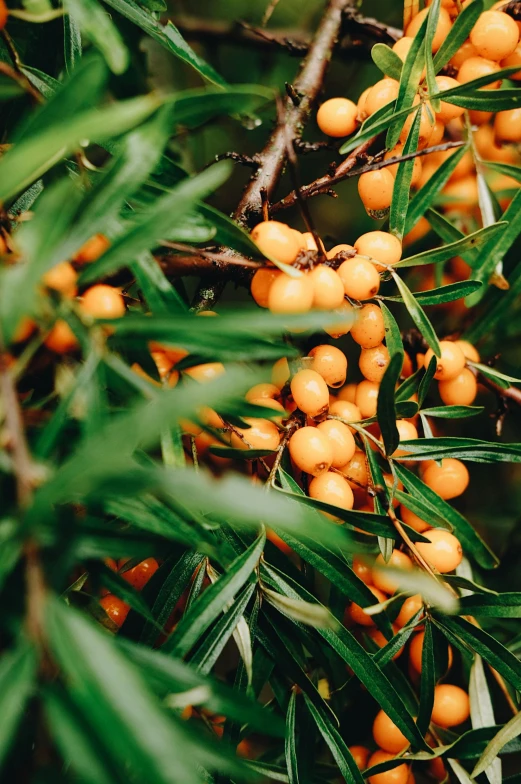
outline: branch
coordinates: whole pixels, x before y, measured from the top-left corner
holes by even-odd
[[[374,40],[391,45],[403,36],[403,32],[401,29],[386,25],[376,19],[359,14],[354,8],[347,8],[344,12],[344,26],[346,30],[352,34],[361,34],[370,37]]]
[[[13,63],[13,67],[4,62],[0,62],[0,72],[10,79],[17,83],[36,103],[42,103],[44,100],[42,94],[34,87],[30,81],[21,70],[19,56],[11,38],[5,29],[1,29],[0,34],[8,51]]]

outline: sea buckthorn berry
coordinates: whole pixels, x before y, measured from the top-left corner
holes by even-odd
[[[421,631],[416,633],[415,633],[410,642],[409,649],[409,660],[411,665],[416,672],[421,673],[422,669],[422,657],[425,632]],[[452,647],[447,644],[447,670],[451,669],[453,658]]]
[[[475,176],[469,176],[453,182],[449,182],[444,188],[442,192],[444,197],[444,206],[446,211],[454,210],[461,213],[472,214],[477,207],[478,203],[478,191],[477,180]]]
[[[485,159],[499,162],[510,163],[514,163],[516,159],[513,153],[513,147],[506,145],[498,145],[493,128],[489,125],[483,125],[473,134],[476,147],[480,155]]]
[[[279,431],[275,424],[269,420],[253,418],[244,418],[245,422],[250,425],[250,428],[236,428],[237,432],[232,432],[231,443],[232,447],[240,449],[258,449],[275,450],[279,447],[280,436]]]
[[[43,276],[42,280],[46,287],[57,291],[69,298],[76,296],[77,290],[77,274],[68,260],[57,264],[46,272]]]
[[[174,386],[179,377],[179,373],[177,371],[173,370],[174,364],[171,360],[170,356],[166,353],[161,351],[152,351],[151,355],[157,368],[160,379],[168,379],[170,385]]]
[[[479,363],[480,361],[480,356],[476,348],[469,342],[465,340],[458,340],[454,342],[459,346],[462,351],[464,355],[467,360],[472,362]]]
[[[406,625],[423,607],[423,600],[420,594],[417,594],[407,598],[403,604],[395,621],[396,626],[400,629]]]
[[[373,579],[372,570],[369,564],[362,558],[355,556],[353,559],[352,569],[356,576],[360,579],[367,585],[372,585]]]
[[[315,347],[309,352],[309,356],[313,358],[310,368],[320,374],[328,386],[334,388],[342,386],[345,382],[347,371],[347,359],[344,353],[339,349],[334,346],[326,345],[320,345]]]
[[[283,274],[281,271],[275,268],[265,267],[256,271],[251,282],[250,291],[253,298],[257,305],[264,308],[268,308],[268,299],[271,286],[275,280]]]
[[[400,442],[405,441],[414,440],[418,438],[418,431],[414,424],[407,420],[403,419],[396,422]],[[394,457],[400,457],[408,454],[408,451],[404,449],[397,449],[394,453]]]
[[[441,104],[440,109],[436,114],[437,119],[446,124],[452,120],[462,115],[465,111],[463,107],[457,106],[442,100],[440,103]],[[437,76],[435,80],[440,92],[460,86],[460,83],[454,78],[446,76]]]
[[[263,399],[272,399],[278,397],[280,390],[275,384],[265,382],[254,385],[246,394],[244,398],[248,401]]]
[[[394,186],[394,179],[391,173],[385,167],[384,169],[371,171],[363,173],[359,178],[358,183],[358,192],[364,206],[368,212],[378,213],[387,210],[390,206],[392,201]]]
[[[470,33],[470,40],[480,56],[496,61],[502,60],[514,52],[519,42],[519,31],[515,21],[508,15],[499,11],[485,11],[480,15]]]
[[[92,237],[73,255],[72,260],[79,264],[88,263],[95,261],[103,255],[110,246],[110,241],[104,234],[97,234]]]
[[[382,344],[375,347],[367,349],[362,349],[359,361],[359,367],[362,374],[367,380],[376,383],[380,383],[390,362],[390,356],[387,347]]]
[[[301,234],[301,237],[304,243],[306,249],[310,251],[318,251],[318,247],[316,242],[315,237],[312,232],[308,231]],[[320,243],[322,252],[326,252],[325,251],[322,241],[320,239]]]
[[[355,247],[359,254],[363,256],[368,256],[382,263],[382,265],[392,265],[396,263],[401,259],[402,251],[402,246],[400,240],[390,233],[382,231],[370,231],[360,236],[355,243]],[[386,270],[386,266],[376,267],[379,272]]]
[[[444,728],[448,728],[459,725],[468,719],[470,714],[470,703],[468,694],[458,686],[450,684],[440,684],[435,687],[434,696],[434,701],[432,713],[432,721],[439,726]]]
[[[364,121],[369,116],[367,111],[366,104],[367,98],[373,86],[370,86],[364,90],[360,96],[357,103],[357,121],[360,123]]]
[[[366,114],[368,117],[390,102],[397,99],[399,90],[399,81],[388,78],[384,78],[373,85],[369,90],[366,97],[364,108]]]
[[[266,528],[266,538],[273,544],[282,552],[286,555],[292,554],[293,550],[276,532],[269,528]]]
[[[64,320],[58,319],[44,341],[45,346],[55,353],[60,354],[68,353],[77,349],[79,345],[77,338],[67,322]]]
[[[455,342],[449,341],[440,341],[441,357],[437,358],[437,369],[434,377],[438,380],[443,381],[447,381],[455,377],[462,371],[465,366],[465,357],[461,349]],[[431,360],[434,355],[433,349],[429,349],[425,356],[425,367],[428,367]]]
[[[465,61],[471,57],[479,56],[475,47],[469,39],[463,43],[449,62],[455,68],[459,70],[461,66]]]
[[[352,486],[357,487],[366,487],[368,483],[368,475],[367,460],[365,454],[362,450],[356,450],[354,455],[347,465],[342,468],[342,473]]]
[[[272,370],[271,377],[273,385],[277,387],[280,391],[289,380],[290,376],[289,364],[286,357],[282,357],[274,363]]]
[[[284,223],[268,220],[257,224],[251,233],[251,237],[263,255],[271,257],[279,262],[290,264],[294,261],[299,252],[300,248],[299,242],[292,229]]]
[[[497,138],[503,141],[518,143],[521,139],[521,109],[517,108],[511,110],[498,112],[495,117],[494,128]]]
[[[121,574],[124,580],[134,587],[138,591],[142,590],[154,574],[159,569],[159,564],[155,558],[148,558],[139,563],[135,566]]]
[[[329,414],[340,418],[347,422],[357,422],[362,419],[362,415],[357,405],[347,400],[342,400],[338,399],[330,404]]]
[[[331,445],[333,456],[332,467],[340,469],[350,461],[356,450],[356,446],[354,438],[349,428],[344,424],[337,420],[326,420],[318,425],[318,429],[327,437]]]
[[[385,327],[382,312],[379,306],[372,303],[368,303],[358,310],[356,316],[356,320],[351,330],[351,335],[354,341],[364,349],[370,349],[375,348],[380,345],[385,337]]]
[[[349,615],[354,622],[364,626],[374,626],[375,624],[374,617],[366,613],[362,607],[353,602],[349,608]],[[373,604],[377,604],[386,601],[387,597],[382,591],[372,586],[367,586],[375,598]]]
[[[308,275],[313,288],[313,307],[319,309],[330,310],[335,309],[341,306],[344,300],[344,288],[342,280],[336,271],[327,266],[321,264],[316,266]]]
[[[204,383],[212,381],[221,375],[225,372],[224,366],[218,362],[206,363],[187,368],[184,372],[194,380],[200,383]]]
[[[417,515],[402,504],[400,510],[400,518],[404,523],[412,528],[417,532],[422,533],[430,528],[430,524],[423,520]]]
[[[345,294],[352,299],[361,301],[372,298],[378,293],[380,286],[380,277],[375,265],[360,256],[355,256],[354,258],[344,261],[338,269],[338,273],[342,280],[344,287]]]
[[[337,395],[337,400],[341,400],[349,402],[354,404],[355,400],[357,384],[355,383],[350,383],[343,386],[339,391]]]
[[[314,293],[314,289],[311,281],[307,275],[302,275],[298,277],[292,277],[283,273],[274,280],[268,294],[268,306],[271,312],[290,314],[304,313],[310,310],[313,303]]]
[[[356,255],[356,251],[354,247],[348,244],[342,243],[344,244],[339,244],[330,249],[326,254],[327,259],[332,259],[336,257],[339,253],[344,252],[350,253],[352,256]]]
[[[302,471],[317,476],[329,471],[333,460],[333,450],[329,440],[318,428],[305,426],[301,428],[294,433],[291,437],[288,444],[290,455],[294,463]]]
[[[456,405],[471,406],[477,396],[478,386],[476,378],[473,372],[466,367],[457,376],[447,381],[443,381],[439,382],[439,391],[442,401],[447,405]]]
[[[494,73],[500,69],[499,64],[489,59],[478,56],[471,57],[464,61],[459,70],[458,75],[458,82],[461,84],[469,82],[474,80]],[[500,79],[488,84],[478,89],[498,89],[502,83]]]
[[[409,766],[404,763],[388,771],[370,776],[368,780],[369,784],[408,784],[409,774]],[[372,767],[390,760],[394,759],[395,755],[380,749],[372,754],[368,763],[368,767]]]
[[[361,413],[363,419],[369,418],[376,415],[378,394],[379,392],[379,384],[366,379],[358,384],[356,393],[355,402]]]
[[[409,570],[413,569],[413,564],[409,556],[398,550],[393,550],[389,561],[386,564],[381,553],[376,559],[373,570],[373,584],[382,591],[388,594],[394,594],[398,587],[398,583],[395,577],[389,575],[387,570],[390,568],[394,569]]]
[[[367,633],[370,638],[379,648],[383,648],[389,642],[380,630],[374,627],[369,629]],[[403,646],[399,648],[393,656],[392,659],[395,660],[402,654],[403,650]],[[398,629],[393,623],[393,631],[395,635]]]
[[[501,68],[507,68],[517,66],[521,67],[521,44],[518,44],[515,50],[507,57],[501,61]],[[517,81],[521,79],[521,70],[512,74],[507,78]]]
[[[326,100],[320,107],[317,113],[317,123],[321,131],[327,135],[333,137],[338,138],[350,135],[356,130],[357,122],[358,107],[353,101],[340,97]]]
[[[465,491],[469,483],[469,474],[465,465],[459,460],[452,458],[443,458],[440,466],[433,461],[423,472],[423,481],[433,490],[445,500],[449,500],[459,496]]]
[[[286,413],[284,406],[278,401],[271,398],[260,398],[258,399],[252,399],[250,402],[255,405],[263,407],[272,409],[281,413],[281,416],[273,417],[271,421],[277,424],[281,425],[283,420]],[[221,424],[217,427],[223,427],[223,423],[221,420]]]
[[[339,474],[331,472],[326,472],[312,479],[309,485],[309,496],[315,499],[346,510],[352,509],[354,504],[354,498],[352,489],[344,477]]]
[[[355,309],[350,303],[344,302],[341,307],[334,310],[330,313],[335,317],[335,322],[330,326],[324,327],[324,331],[331,337],[335,339],[341,337],[350,331],[354,322],[354,317]]]
[[[327,385],[321,375],[314,370],[309,369],[305,369],[296,373],[292,379],[290,385],[293,398],[298,408],[305,413],[312,417],[318,417],[328,410],[329,402],[329,394]]]
[[[359,770],[363,770],[367,767],[367,763],[369,758],[370,752],[368,748],[360,745],[353,745],[348,747],[351,754]]]
[[[123,297],[119,289],[103,284],[98,284],[93,286],[84,292],[80,305],[80,310],[85,314],[97,319],[112,319],[121,318],[125,313],[125,305]]]
[[[380,710],[374,719],[372,730],[375,743],[383,750],[393,754],[397,754],[409,746],[409,742],[399,729],[383,710]]]
[[[122,626],[130,610],[130,606],[122,600],[112,594],[108,594],[100,600],[100,605],[104,610],[107,615],[118,627]]]
[[[414,38],[408,36],[404,36],[393,44],[392,49],[400,58],[403,61],[405,61],[411,47]]]
[[[414,188],[420,185],[419,184],[422,176],[422,163],[421,158],[418,156],[414,158],[413,170],[411,182],[411,186]],[[399,142],[396,146],[384,154],[384,159],[387,160],[403,156],[404,152],[404,143]],[[398,172],[399,162],[386,167],[395,179]],[[358,251],[363,255],[369,255],[360,250]]]
[[[452,27],[452,22],[448,12],[443,6],[440,10],[438,21],[432,43],[432,52],[436,53],[447,37]],[[408,37],[414,38],[420,29],[425,18],[428,13],[427,8],[419,12],[412,20],[407,27],[405,32]]]
[[[417,111],[421,112],[420,126],[419,131],[418,149],[422,149],[428,146],[436,120],[436,116],[430,102],[422,102],[420,108],[416,111],[410,113],[406,119],[402,128],[399,139],[404,144],[416,119]],[[419,104],[420,100],[418,96],[415,96],[414,105]]]
[[[436,569],[441,573],[447,573],[453,571],[460,564],[463,557],[463,553],[461,545],[458,539],[451,533],[443,529],[433,529],[424,533],[425,538],[429,539],[430,544],[423,542],[418,542],[417,547],[422,556]]]

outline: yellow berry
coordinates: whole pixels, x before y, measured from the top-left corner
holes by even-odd
[[[439,16],[432,44],[432,52],[436,53],[447,37],[452,27],[452,22],[449,13],[445,8],[440,8]],[[415,15],[413,19],[409,24],[405,32],[408,37],[414,38],[420,29],[425,18],[428,13],[428,9],[426,8]]]
[[[399,139],[404,144],[415,121],[417,112],[420,111],[421,115],[419,131],[418,149],[422,149],[426,147],[430,144],[430,140],[436,120],[436,117],[431,105],[429,102],[420,102],[419,96],[416,96],[413,105],[419,105],[419,109],[410,113],[407,117],[402,128]]]
[[[415,188],[419,186],[422,176],[422,171],[423,167],[421,158],[418,156],[414,158],[412,178],[411,181],[411,187]],[[398,158],[404,155],[404,142],[399,142],[396,146],[385,153],[384,158],[386,160],[393,158]],[[386,167],[395,179],[398,172],[399,162]],[[359,253],[366,256],[365,252],[359,249]],[[401,247],[400,249],[400,256],[401,254]]]
[[[89,263],[97,260],[110,246],[110,241],[104,234],[96,234],[87,241],[72,257],[75,262],[79,264]]]
[[[327,385],[322,376],[314,370],[308,369],[298,371],[291,381],[290,385],[293,398],[298,408],[305,413],[312,417],[318,417],[328,410],[329,402],[329,394]]]
[[[495,117],[494,126],[496,137],[502,141],[517,143],[521,140],[521,109],[517,108],[511,110],[498,112]]]
[[[338,97],[325,101],[320,107],[317,113],[317,123],[321,131],[329,136],[337,138],[346,136],[351,134],[356,130],[358,109],[357,105],[349,99]]]
[[[336,399],[330,406],[329,411],[330,415],[339,417],[347,422],[358,422],[363,418],[360,410],[357,405],[347,400],[341,399]]]
[[[444,458],[439,466],[435,461],[429,461],[429,465],[423,469],[423,481],[433,490],[444,499],[447,500],[457,497],[465,491],[469,482],[469,474],[465,465],[460,461],[454,458]]]
[[[47,288],[58,291],[66,297],[71,298],[75,296],[77,292],[77,274],[68,260],[57,264],[46,272],[43,276],[42,280]]]
[[[374,264],[360,256],[355,256],[354,258],[344,261],[338,269],[338,273],[343,282],[345,294],[352,299],[361,301],[372,298],[378,293],[380,285],[380,277]]]
[[[271,287],[274,281],[283,274],[281,271],[275,268],[265,267],[256,271],[252,279],[250,290],[253,298],[257,305],[264,308],[268,308],[269,294]]]
[[[496,61],[502,60],[514,52],[519,42],[519,31],[515,21],[509,15],[499,11],[484,11],[479,17],[470,33],[470,40],[480,56]]]
[[[249,401],[261,399],[272,399],[278,397],[280,390],[274,383],[260,383],[254,386],[246,393],[245,398]]]
[[[326,436],[316,428],[307,426],[301,428],[294,433],[291,437],[288,444],[290,455],[295,465],[303,472],[318,476],[328,471],[332,465],[333,455],[332,447]]]
[[[459,346],[462,351],[464,355],[467,360],[472,362],[479,363],[480,361],[480,356],[476,348],[469,342],[465,340],[458,340],[454,342]]]
[[[409,744],[408,740],[394,723],[383,710],[380,710],[373,723],[372,732],[376,744],[385,751],[393,754],[397,754],[407,748]]]
[[[443,529],[433,529],[424,533],[423,536],[428,539],[430,543],[420,542],[416,543],[418,550],[428,563],[441,573],[451,572],[460,564],[463,557],[462,547],[458,539],[451,533]]]
[[[355,400],[356,404],[360,411],[363,419],[364,419],[376,416],[378,394],[379,392],[379,384],[375,382],[366,379],[359,383],[357,388]]]
[[[368,475],[367,460],[364,452],[357,449],[348,464],[341,469],[342,473],[352,486],[359,486],[366,487],[368,483]]]
[[[360,236],[355,243],[355,247],[359,254],[363,256],[368,256],[380,262],[386,266],[376,267],[379,272],[384,271],[388,265],[392,265],[396,263],[401,259],[402,251],[402,246],[400,240],[390,233],[382,231],[370,231]]]
[[[373,640],[379,648],[383,648],[389,642],[380,630],[374,627],[367,631],[368,636]],[[403,645],[392,657],[393,660],[396,660],[402,654],[403,650]],[[393,623],[393,629],[394,635],[398,631],[398,627]]]
[[[354,438],[349,428],[343,423],[337,420],[326,420],[318,425],[317,429],[327,438],[331,446],[333,458],[331,467],[341,469],[352,459],[356,450],[356,446]]]
[[[98,284],[93,286],[84,292],[80,305],[80,310],[85,314],[97,319],[113,319],[122,317],[125,313],[125,304],[120,290],[104,284]]]
[[[358,192],[363,204],[367,211],[374,212],[380,212],[386,210],[390,207],[392,201],[394,186],[394,179],[391,173],[385,167],[384,169],[371,171],[361,174],[358,181]]]
[[[479,56],[470,57],[463,62],[458,73],[458,82],[461,84],[473,81],[474,80],[494,73],[500,69],[499,64],[489,59]],[[500,79],[485,85],[482,89],[498,89],[502,83]]]
[[[442,401],[447,405],[454,405],[471,406],[475,399],[478,391],[478,386],[476,378],[473,372],[465,367],[457,376],[447,381],[439,381],[439,391]]]
[[[457,376],[465,368],[465,356],[460,348],[455,342],[449,341],[441,341],[439,345],[441,350],[441,357],[437,357],[437,369],[434,377],[438,380],[443,381],[447,381]],[[433,350],[429,349],[425,356],[425,367],[427,368],[434,354]]]
[[[313,358],[310,368],[320,374],[328,386],[334,388],[342,386],[345,382],[347,371],[347,359],[344,353],[339,349],[334,346],[326,345],[320,345],[315,347],[309,352],[309,356]]]
[[[361,558],[355,556],[353,559],[352,569],[356,576],[360,579],[367,585],[372,585],[372,570],[368,563]]]
[[[507,68],[517,66],[521,67],[521,44],[518,44],[515,50],[508,57],[504,58],[501,62],[501,68]],[[510,75],[509,79],[517,81],[521,79],[521,70]]]
[[[66,320],[58,319],[44,341],[44,344],[52,351],[58,354],[68,353],[78,348],[78,341]]]
[[[282,357],[274,363],[271,376],[273,385],[280,391],[285,385],[289,381],[290,375],[289,365],[286,357]]]
[[[403,419],[396,422],[400,442],[405,441],[414,440],[418,438],[418,433],[417,429],[413,423]],[[394,457],[400,457],[408,454],[408,451],[403,449],[397,449],[394,453]]]
[[[442,100],[440,110],[436,114],[438,120],[445,124],[456,118],[461,116],[465,111],[463,107],[460,107]],[[454,78],[441,75],[443,76],[437,76],[435,80],[440,92],[442,92],[460,86],[460,83]]]
[[[214,380],[225,372],[224,366],[218,362],[213,363],[206,363],[194,366],[183,371],[194,380],[200,383],[206,383]]]
[[[344,302],[341,307],[332,311],[332,314],[339,319],[332,326],[324,327],[324,331],[333,338],[338,338],[348,333],[351,329],[354,322],[354,308],[350,303]]]
[[[351,383],[347,384],[340,389],[337,395],[337,400],[343,400],[355,404],[355,399],[357,384]]]
[[[349,253],[351,256],[356,254],[355,248],[353,246],[343,243],[344,244],[339,244],[333,247],[328,251],[327,251],[326,255],[328,259],[333,259],[339,254],[343,252]]]
[[[279,431],[274,423],[268,420],[253,418],[244,418],[245,422],[250,425],[250,428],[237,428],[237,433],[232,433],[231,442],[232,447],[240,449],[257,449],[276,450],[279,445],[280,437]]]
[[[352,603],[349,608],[349,614],[354,622],[359,624],[362,626],[374,626],[375,622],[374,617],[366,613],[363,608],[355,603]],[[376,588],[368,585],[370,591],[375,596],[374,604],[378,604],[385,601],[387,597],[383,592]]]
[[[422,533],[430,528],[430,524],[425,521],[417,515],[402,504],[400,510],[400,518],[404,523],[412,528],[417,532]]]
[[[339,474],[327,471],[319,476],[313,478],[309,485],[309,496],[322,502],[347,510],[353,509],[354,499],[353,492],[350,486],[344,477]]]
[[[300,250],[300,245],[298,239],[291,228],[285,224],[277,221],[272,221],[268,220],[257,224],[251,233],[251,237],[258,247],[262,254],[279,262],[290,264],[294,261]]]
[[[313,304],[314,292],[313,286],[308,276],[304,275],[295,278],[283,273],[273,281],[268,296],[268,306],[271,312],[290,314],[304,313],[310,310]]]
[[[341,307],[344,301],[344,288],[342,280],[336,271],[323,264],[319,264],[307,275],[313,287],[313,307],[318,309],[331,310]]]
[[[370,754],[369,748],[359,745],[353,745],[348,747],[351,754],[357,766],[360,770],[364,770],[367,766],[368,759]]]
[[[367,380],[376,383],[380,383],[390,362],[390,356],[387,347],[380,343],[379,345],[372,348],[362,349],[359,361],[359,367],[362,374]]]
[[[388,78],[384,78],[373,85],[369,90],[365,99],[364,110],[367,116],[370,116],[381,108],[397,98],[399,90],[399,82],[393,79]]]
[[[354,341],[360,345],[363,349],[369,349],[374,348],[380,345],[385,337],[385,329],[383,316],[380,307],[372,303],[368,303],[358,310],[356,320],[351,330],[351,335]]]

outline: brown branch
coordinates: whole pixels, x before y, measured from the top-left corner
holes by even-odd
[[[478,378],[480,383],[491,391],[495,392],[498,396],[514,401],[517,405],[521,405],[521,390],[513,386],[509,386],[508,388],[504,388],[483,374],[479,373]]]
[[[391,45],[403,36],[403,32],[401,29],[389,26],[373,18],[364,16],[352,8],[347,8],[344,13],[344,27],[350,34],[361,34],[369,37],[378,42],[382,42]]]
[[[18,55],[11,39],[5,30],[1,30],[0,33],[13,62],[13,67],[6,63],[0,61],[0,72],[10,79],[15,82],[37,103],[42,103],[44,100],[42,94],[34,87],[30,81],[21,70]]]

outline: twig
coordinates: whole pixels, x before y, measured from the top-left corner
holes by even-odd
[[[508,388],[504,388],[480,372],[478,376],[479,383],[496,393],[500,397],[514,401],[517,405],[521,405],[521,390],[513,386],[509,386]]]
[[[348,32],[362,34],[380,42],[390,44],[394,43],[403,36],[403,31],[399,29],[385,24],[374,18],[368,17],[358,13],[355,9],[349,8],[344,11],[344,27]]]
[[[243,267],[249,267],[255,269],[264,266],[263,264],[244,257],[239,254],[235,255],[228,253],[211,252],[203,249],[198,249],[186,244],[173,242],[161,239],[160,243],[162,246],[170,248],[192,256],[200,257],[207,260],[215,265],[235,265]]]
[[[32,85],[30,81],[22,71],[18,53],[11,38],[4,28],[0,33],[13,63],[13,68],[4,62],[0,62],[0,72],[12,80],[19,84],[22,89],[37,103],[42,103],[44,99],[41,93]]]
[[[292,415],[287,425],[282,439],[277,450],[276,456],[270,471],[266,485],[268,489],[273,487],[276,479],[277,472],[279,467],[285,450],[293,433],[302,426],[300,415],[299,411],[297,415]]]

